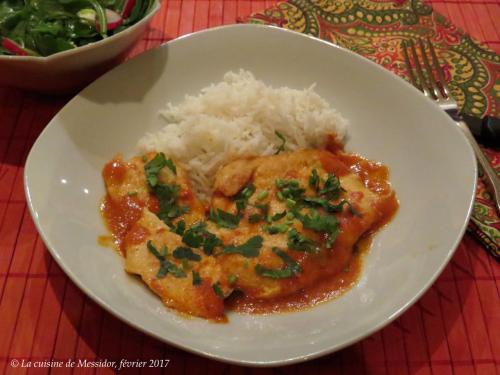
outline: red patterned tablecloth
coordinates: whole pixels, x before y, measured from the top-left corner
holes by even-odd
[[[0,86],[0,373],[112,373],[109,369],[12,367],[14,361],[43,365],[45,361],[91,360],[112,361],[144,359],[169,359],[169,365],[163,369],[132,370],[125,373],[208,374],[294,373],[299,374],[495,374],[500,372],[500,267],[472,237],[466,234],[449,265],[432,287],[417,303],[391,325],[360,342],[336,353],[304,364],[278,369],[250,369],[218,363],[176,349],[138,332],[105,312],[74,286],[49,255],[37,233],[26,206],[22,179],[24,162],[31,145],[44,127],[69,98],[50,98]],[[165,0],[146,35],[133,49],[132,56],[188,32],[230,23],[273,6],[277,0]],[[427,3],[476,39],[485,43],[496,52],[500,53],[500,0],[432,0]]]

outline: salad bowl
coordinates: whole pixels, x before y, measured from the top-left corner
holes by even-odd
[[[154,0],[143,18],[120,32],[96,42],[88,44],[46,56],[36,56],[23,54],[11,55],[0,54],[0,85],[14,87],[49,94],[64,94],[76,92],[119,63],[130,49],[143,33],[154,16],[160,8],[160,0]],[[2,48],[13,48],[14,52],[18,47],[9,40],[0,36],[2,43]]]

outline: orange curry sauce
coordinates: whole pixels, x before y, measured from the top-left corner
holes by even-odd
[[[384,201],[384,205],[377,206],[379,218],[378,225],[369,232],[364,234],[357,242],[348,265],[341,271],[326,277],[311,287],[305,288],[294,294],[270,300],[258,300],[250,298],[240,293],[233,293],[226,301],[226,307],[234,311],[249,313],[268,313],[303,310],[338,297],[351,288],[358,281],[362,268],[363,256],[369,248],[373,237],[379,229],[389,222],[398,210],[399,204],[393,191],[390,198]],[[380,193],[391,193],[388,168],[382,164],[366,160],[360,156],[351,154],[344,154],[341,147],[335,145],[328,148],[330,152],[325,152],[321,158],[322,165],[329,173],[333,173],[339,177],[351,173],[357,174],[369,190]]]
[[[235,291],[225,302],[225,306],[231,310],[250,313],[267,313],[299,310],[310,307],[339,296],[353,286],[359,278],[362,268],[362,259],[366,249],[370,248],[371,240],[375,232],[392,218],[398,209],[399,205],[394,192],[389,199],[385,199],[383,206],[378,206],[379,224],[360,239],[356,245],[349,263],[342,271],[325,278],[315,285],[288,296],[271,300],[255,300]],[[151,194],[147,203],[142,202],[134,197],[126,197],[116,204],[106,195],[101,206],[101,212],[106,224],[112,235],[112,242],[122,253],[125,246],[125,241],[143,241],[149,233],[130,233],[134,223],[139,219],[142,208],[146,205],[153,212],[158,212],[158,203]],[[330,142],[328,148],[329,152],[324,152],[321,162],[326,170],[339,176],[349,173],[356,173],[368,188],[374,192],[385,193],[391,192],[388,168],[378,163],[372,162],[356,155],[344,154],[339,146]],[[126,169],[125,162],[114,159],[104,166],[102,174],[105,180],[119,183],[124,177]],[[100,237],[99,242],[104,245],[108,245],[108,237]]]

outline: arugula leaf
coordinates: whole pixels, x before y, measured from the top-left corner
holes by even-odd
[[[217,296],[223,299],[224,297],[224,295],[220,286],[219,282],[216,282],[216,283],[212,285],[212,287],[214,291]]]
[[[197,286],[197,285],[201,285],[203,281],[202,280],[199,273],[195,271],[192,271],[192,285]]]
[[[254,258],[259,256],[260,250],[262,246],[263,240],[262,236],[256,236],[252,237],[244,243],[238,246],[227,246],[223,248],[222,253],[229,254],[239,254],[247,258]]]
[[[280,132],[276,131],[275,130],[275,134],[281,141],[281,143],[278,148],[274,155],[276,155],[285,150],[286,139],[284,137]]]
[[[201,256],[193,251],[191,248],[181,246],[176,248],[173,252],[173,254],[174,258],[179,259],[185,259],[193,261],[199,261],[201,260]]]
[[[147,247],[150,252],[160,261],[160,267],[158,272],[156,276],[157,278],[161,278],[165,277],[170,272],[174,277],[178,278],[182,278],[186,277],[185,272],[175,265],[166,259],[167,251],[166,247],[163,247],[164,251],[161,253],[155,248],[150,240],[147,243]]]
[[[317,243],[303,235],[302,235],[293,227],[288,233],[288,240],[287,245],[289,249],[291,249],[311,253],[315,253],[319,251],[319,248]]]
[[[222,227],[226,228],[233,229],[237,227],[240,221],[240,217],[227,212],[220,209],[211,209],[209,214],[209,218],[212,222],[216,223],[218,227]]]
[[[259,275],[265,277],[276,279],[290,278],[290,277],[294,276],[302,271],[301,266],[297,263],[289,256],[283,251],[276,247],[273,247],[272,251],[276,254],[282,259],[285,264],[285,268],[279,269],[273,269],[267,268],[259,264],[255,265],[255,272]]]

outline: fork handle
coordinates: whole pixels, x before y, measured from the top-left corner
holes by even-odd
[[[500,216],[500,179],[497,174],[495,170],[491,166],[487,158],[479,146],[471,132],[468,127],[466,123],[462,121],[456,121],[471,145],[473,149],[477,159],[484,173],[485,181],[487,187],[495,202],[497,213]]]

